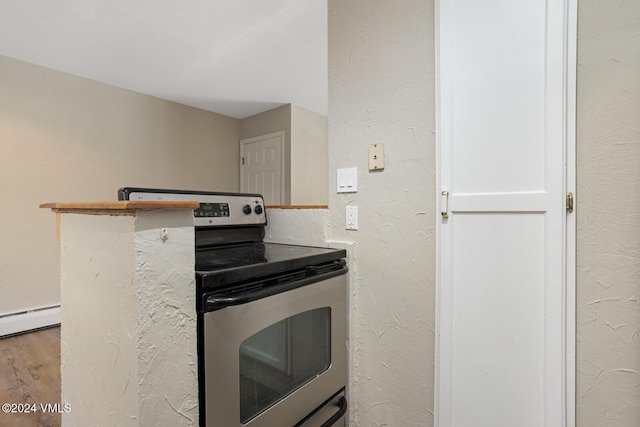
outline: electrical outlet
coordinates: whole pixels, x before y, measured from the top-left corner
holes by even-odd
[[[346,229],[349,230],[357,230],[358,228],[358,206],[346,206]]]

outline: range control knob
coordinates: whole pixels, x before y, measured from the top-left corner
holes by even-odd
[[[248,215],[249,214],[253,211],[252,210],[251,206],[247,204],[243,206],[243,213]]]
[[[259,215],[263,212],[263,207],[260,205],[256,205],[254,208],[254,212]]]

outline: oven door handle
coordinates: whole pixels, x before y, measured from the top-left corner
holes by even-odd
[[[340,269],[323,274],[267,287],[251,292],[245,294],[230,296],[222,294],[214,294],[205,296],[205,311],[213,311],[222,309],[231,306],[235,306],[245,304],[260,299],[302,287],[324,280],[344,274],[347,269],[345,265]]]

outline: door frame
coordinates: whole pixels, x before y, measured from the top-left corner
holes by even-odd
[[[284,204],[286,199],[285,190],[285,131],[280,131],[240,140],[240,192],[244,191],[244,168],[245,146],[247,144],[258,142],[262,140],[280,137],[280,205]]]
[[[577,195],[576,172],[577,167],[576,150],[577,42],[577,16],[578,0],[564,0],[564,42],[563,111],[564,151],[563,155],[564,179],[563,185],[565,194],[572,193],[574,197],[574,212],[563,215],[563,226],[565,231],[563,248],[564,268],[563,275],[565,279],[562,304],[563,308],[562,332],[563,346],[563,427],[575,427],[576,423],[576,207]],[[443,272],[441,266],[443,256],[441,235],[443,204],[442,190],[446,190],[442,184],[442,149],[441,144],[442,132],[448,133],[452,132],[451,123],[443,121],[442,106],[450,107],[450,100],[443,95],[450,93],[453,81],[442,69],[443,51],[441,36],[443,29],[448,32],[448,22],[441,22],[442,0],[435,0],[435,29],[436,83],[435,91],[436,109],[435,113],[436,131],[436,230],[436,305],[434,386],[434,415],[435,425],[439,427],[441,372],[450,368],[450,362],[440,359],[440,337],[452,333],[450,319],[444,318],[441,311],[443,304],[451,304],[447,299],[449,291],[442,288]],[[448,56],[444,53],[445,62]]]
[[[565,315],[564,324],[565,368],[565,417],[566,427],[575,427],[576,423],[576,327],[576,302],[577,228],[577,159],[576,155],[577,147],[576,127],[577,113],[577,70],[578,0],[565,0],[565,12],[566,16],[565,29],[565,104],[564,108],[565,136],[565,191],[574,195],[574,212],[565,214],[565,299],[564,303]]]

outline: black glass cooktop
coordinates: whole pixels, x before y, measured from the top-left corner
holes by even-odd
[[[338,249],[270,243],[248,243],[246,244],[197,249],[195,253],[195,263],[197,280],[199,285],[204,288],[224,286],[244,281],[257,279],[262,277],[319,265],[341,259],[346,257],[346,251]]]

